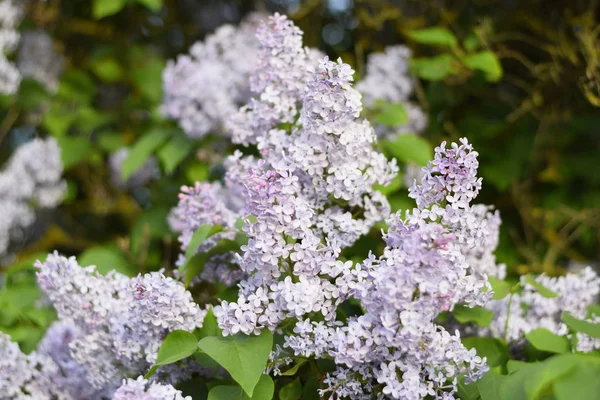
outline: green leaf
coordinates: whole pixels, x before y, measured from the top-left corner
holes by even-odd
[[[595,338],[600,338],[600,323],[593,323],[586,321],[577,319],[568,312],[563,312],[562,317],[563,322],[572,330],[578,332],[582,333]]]
[[[494,294],[492,298],[493,300],[497,300],[502,299],[508,295],[511,291],[511,286],[508,282],[504,281],[492,276],[488,277],[488,281],[492,287]]]
[[[213,308],[209,307],[206,315],[204,319],[202,327],[197,329],[197,335],[198,339],[211,336],[221,336],[222,332],[218,325],[217,321],[214,315]]]
[[[459,400],[476,400],[480,399],[478,387],[476,382],[472,382],[468,384],[465,383],[464,376],[459,376],[457,381],[458,395]]]
[[[164,340],[159,349],[155,366],[171,364],[188,357],[195,353],[197,349],[197,342],[196,338],[192,333],[182,330],[176,330],[169,333]]]
[[[279,400],[297,400],[302,396],[303,390],[300,380],[297,377],[295,380],[288,384],[282,387],[279,391]]]
[[[375,123],[382,125],[392,127],[404,124],[408,122],[408,117],[404,105],[401,103],[393,103],[389,104],[386,104],[383,108],[375,117]]]
[[[39,106],[44,102],[49,99],[48,93],[43,85],[34,79],[29,78],[25,78],[20,82],[19,90],[17,94],[16,103],[23,108],[28,109],[33,109]]]
[[[52,102],[48,111],[44,115],[42,121],[42,126],[49,131],[51,135],[57,137],[65,135],[68,131],[69,128],[75,120],[75,116],[71,109],[67,106],[57,101]]]
[[[504,376],[496,375],[488,371],[484,376],[477,381],[477,385],[480,393],[481,400],[500,400],[500,388],[503,382],[507,378]]]
[[[469,349],[475,348],[478,356],[487,358],[487,364],[491,367],[502,366],[506,364],[510,357],[509,351],[506,344],[497,339],[489,337],[464,337],[461,342]]]
[[[461,323],[473,322],[482,327],[487,327],[491,322],[493,318],[493,312],[482,307],[477,306],[472,308],[465,306],[461,305],[457,305],[453,310],[453,314],[457,321]]]
[[[95,265],[98,272],[104,275],[113,270],[127,276],[135,276],[137,272],[133,266],[128,262],[121,250],[114,246],[99,246],[90,248],[89,248],[81,254],[78,258],[80,265],[84,266]]]
[[[483,72],[487,80],[491,82],[496,82],[500,80],[503,74],[502,66],[494,53],[490,51],[485,51],[467,55],[461,58],[462,60],[469,68]]]
[[[533,330],[526,334],[527,340],[536,348],[540,350],[558,354],[570,352],[570,347],[568,339],[565,337],[556,335],[548,330],[543,328],[539,328]]]
[[[594,362],[591,359],[587,360],[583,360],[572,370],[553,383],[553,392],[557,400],[576,400],[580,399],[591,400],[596,400],[600,399],[600,379],[597,378],[600,376],[600,366],[598,362]]]
[[[93,3],[92,14],[95,19],[100,19],[117,13],[122,10],[126,3],[126,0],[94,0]]]
[[[524,381],[524,388],[528,399],[536,399],[555,381],[562,376],[567,374],[576,367],[578,361],[576,356],[572,354],[564,354],[566,355],[552,357],[537,365],[533,370],[530,376]]]
[[[374,189],[379,191],[383,194],[387,196],[388,195],[396,192],[403,187],[403,176],[402,172],[399,171],[390,183],[386,186],[378,185],[378,184],[374,186]]]
[[[239,386],[216,386],[210,390],[207,400],[269,400],[273,399],[274,389],[274,384],[271,378],[267,375],[262,375],[255,388],[253,395],[250,398]]]
[[[58,144],[61,150],[61,159],[65,170],[66,170],[78,164],[87,157],[91,149],[91,145],[88,138],[82,137],[61,136],[56,138]]]
[[[62,98],[71,101],[75,101],[80,104],[89,104],[92,100],[96,93],[96,86],[93,80],[90,76],[87,71],[79,69],[71,69],[64,72],[60,80],[57,94]]]
[[[198,161],[193,161],[186,166],[185,171],[185,175],[189,182],[195,183],[196,182],[201,182],[207,180],[209,176],[209,166]]]
[[[111,119],[109,115],[103,112],[99,111],[95,108],[90,106],[84,106],[78,108],[75,115],[76,116],[75,123],[76,127],[83,132],[90,133],[101,126],[110,123]]]
[[[456,36],[449,30],[444,27],[437,26],[423,29],[415,30],[408,31],[407,34],[410,38],[419,43],[426,44],[447,46],[452,47],[456,47],[458,43]]]
[[[187,259],[186,263],[180,267],[179,271],[185,273],[184,278],[184,283],[187,287],[195,276],[202,272],[205,262],[215,255],[239,250],[240,246],[238,242],[227,239],[223,239],[218,242],[217,245],[207,252],[198,253]]]
[[[158,150],[157,154],[163,165],[165,170],[168,174],[172,173],[174,170],[185,158],[193,149],[191,140],[181,134],[170,139],[166,144]]]
[[[99,134],[97,143],[99,147],[103,150],[108,153],[112,153],[126,146],[125,138],[123,134],[119,132],[103,132]]]
[[[399,135],[394,141],[382,140],[382,145],[384,149],[399,160],[408,163],[413,163],[424,167],[433,157],[433,150],[430,144],[424,139],[418,136],[410,134]]]
[[[94,60],[91,65],[91,69],[97,77],[106,82],[112,83],[121,81],[124,76],[124,71],[120,64],[117,61],[117,60],[111,57],[104,57],[97,60]]]
[[[559,297],[559,295],[553,291],[549,289],[537,281],[535,279],[533,275],[529,274],[525,276],[525,279],[526,283],[534,287],[538,293],[544,297],[549,298],[554,298]]]
[[[191,239],[186,249],[185,256],[188,259],[193,256],[198,249],[201,244],[209,237],[221,231],[223,231],[223,227],[220,225],[201,225],[193,234]]]
[[[298,361],[297,361],[295,365],[291,368],[280,374],[283,376],[292,376],[296,374],[301,366],[305,364],[307,361],[306,359],[302,359]]]
[[[250,336],[238,335],[231,337],[208,337],[201,339],[198,343],[198,347],[216,361],[231,374],[232,378],[240,385],[249,396],[252,396],[255,388],[261,376],[267,362],[273,343],[273,335],[268,329],[264,329],[259,336]]]
[[[162,73],[166,64],[164,60],[156,58],[145,59],[133,72],[131,78],[138,89],[144,96],[153,102],[156,103],[160,102],[162,95]]]
[[[131,230],[130,235],[130,248],[132,253],[136,254],[140,251],[143,244],[148,244],[144,242],[153,238],[162,237],[170,233],[170,229],[167,222],[167,216],[170,210],[167,208],[154,208],[146,211],[138,217]]]
[[[163,0],[137,0],[138,3],[143,5],[153,11],[157,11],[161,9],[163,5]]]
[[[144,165],[144,164],[152,154],[169,136],[169,132],[162,129],[155,128],[145,134],[134,144],[127,157],[123,163],[121,172],[123,180],[127,180],[134,172]]]
[[[440,55],[428,58],[415,58],[411,60],[411,66],[413,71],[422,79],[432,81],[439,81],[451,75],[458,73],[460,65],[450,54],[442,54]]]

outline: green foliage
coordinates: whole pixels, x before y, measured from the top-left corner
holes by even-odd
[[[262,375],[255,387],[254,392],[251,396],[247,395],[246,392],[237,386],[215,386],[209,393],[208,400],[270,400],[273,398],[274,386],[272,379],[267,375]]]
[[[191,238],[185,253],[186,258],[191,258],[197,250],[200,245],[209,237],[223,230],[223,227],[219,225],[201,225],[193,234]]]
[[[392,141],[383,141],[382,145],[385,151],[389,153],[394,157],[406,163],[413,163],[422,166],[427,165],[428,161],[432,159],[433,153],[432,146],[424,139],[418,136],[407,134],[401,135]]]
[[[531,344],[536,348],[543,351],[554,353],[565,353],[570,351],[570,345],[568,339],[563,336],[559,336],[554,334],[548,330],[543,328],[539,328],[531,331],[525,336]]]
[[[528,274],[525,279],[526,283],[534,287],[537,292],[544,297],[549,298],[555,298],[559,296],[558,294],[551,290],[535,280],[534,276],[530,274]]]
[[[279,391],[279,400],[296,400],[302,397],[303,391],[301,383],[298,377],[296,379],[282,387]]]
[[[253,396],[253,394],[261,376],[273,344],[273,334],[265,328],[259,336],[248,336],[238,335],[230,337],[205,337],[198,342],[198,347],[217,362],[230,373],[233,378],[241,387],[248,396]]]
[[[453,47],[457,46],[458,42],[456,37],[451,31],[444,27],[431,27],[429,28],[409,31],[407,34],[410,38],[419,43],[433,45],[440,45]]]
[[[144,164],[152,154],[160,145],[166,141],[170,133],[166,130],[157,128],[150,131],[141,137],[142,138],[134,144],[122,166],[122,178],[126,180],[137,170],[144,165]]]
[[[126,4],[128,0],[93,0],[93,4],[92,13],[95,19],[99,19],[115,14],[122,10]]]
[[[390,104],[380,104],[379,108],[382,110],[376,114],[374,119],[377,124],[379,124],[392,127],[404,124],[408,121],[408,117],[404,105],[400,103],[394,103]]]
[[[485,75],[487,80],[492,82],[496,82],[500,80],[502,76],[502,67],[498,59],[494,53],[489,51],[484,51],[482,52],[465,55],[462,59],[465,65],[474,70],[482,71]]]
[[[583,333],[594,338],[600,338],[600,323],[593,323],[586,321],[580,320],[574,317],[568,312],[564,312],[562,315],[562,319],[565,324],[573,331]]]
[[[124,253],[116,247],[111,245],[99,246],[88,248],[78,257],[78,261],[81,266],[95,265],[98,272],[104,275],[113,270],[127,276],[134,276],[138,273],[136,270],[127,259]]]
[[[462,305],[457,305],[452,312],[454,316],[458,322],[463,323],[473,322],[480,326],[484,327],[489,326],[493,318],[493,312],[484,308],[479,306],[471,307],[466,306]]]
[[[511,287],[509,283],[505,281],[492,276],[488,277],[488,281],[490,284],[494,293],[492,300],[498,300],[502,299],[508,295],[511,291]]]
[[[158,366],[171,364],[193,355],[197,349],[197,341],[195,336],[187,331],[180,330],[176,330],[169,333],[164,340],[160,347],[157,355],[157,359],[154,365],[146,375],[146,379],[153,375]]]

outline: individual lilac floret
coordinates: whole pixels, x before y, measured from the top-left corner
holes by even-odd
[[[27,355],[22,353],[16,343],[12,342],[9,336],[0,331],[0,391],[2,399],[11,400],[40,400],[69,399],[66,393],[62,393],[56,386],[53,378],[58,372],[58,368],[51,358],[34,352]]]
[[[113,400],[192,400],[192,396],[183,396],[181,391],[177,390],[172,386],[154,382],[150,383],[140,375],[137,379],[128,379],[124,381],[122,386],[116,391],[113,397]]]
[[[419,134],[425,129],[428,123],[427,115],[420,107],[408,100],[414,92],[415,81],[409,74],[409,62],[412,52],[405,46],[400,45],[387,47],[383,53],[375,53],[370,55],[367,60],[366,75],[356,86],[357,90],[363,94],[365,108],[370,109],[376,107],[379,100],[388,103],[401,103],[404,107],[408,121],[404,124],[392,127],[377,125],[375,131],[379,137],[393,138],[402,134]]]
[[[155,360],[158,348],[168,333],[174,330],[191,330],[201,326],[205,313],[193,301],[190,293],[185,290],[182,284],[157,272],[130,279],[113,271],[105,277],[97,273],[94,266],[80,267],[74,257],[68,259],[55,253],[48,256],[46,262],[36,264],[39,285],[57,311],[59,319],[72,321],[74,327],[80,334],[69,343],[72,358],[87,371],[90,384],[99,391],[109,392],[118,386],[124,374],[137,375],[146,371]]]
[[[125,181],[122,179],[122,172],[123,164],[129,155],[130,149],[128,148],[122,148],[109,156],[109,164],[111,176],[111,183],[116,187],[122,190],[127,189],[132,189],[143,186],[150,181],[159,177],[160,173],[156,159],[153,157],[148,158],[144,164],[138,169]]]
[[[572,272],[560,277],[537,276],[535,280],[559,296],[550,298],[545,297],[526,281],[526,277],[521,278],[522,291],[512,295],[512,301],[509,295],[503,299],[490,302],[488,308],[494,311],[494,319],[490,326],[490,333],[495,336],[506,338],[510,343],[523,338],[531,331],[538,328],[545,328],[558,335],[567,335],[568,327],[561,321],[562,312],[568,312],[578,319],[586,319],[588,306],[596,303],[600,289],[600,278],[589,266],[577,272]],[[579,334],[583,340],[579,351],[590,351],[598,348],[597,343],[598,342]]]
[[[20,72],[23,77],[29,77],[38,81],[50,92],[56,92],[58,85],[58,80],[64,66],[64,60],[62,55],[56,53],[51,37],[45,31],[29,31],[22,35],[17,61],[17,66]]]
[[[4,259],[10,261],[11,255],[9,248],[22,245],[26,238],[27,229],[34,223],[36,210],[50,209],[56,207],[62,199],[66,190],[66,183],[61,179],[63,170],[58,143],[51,138],[46,140],[35,139],[19,147],[6,164],[5,168],[0,173],[0,227],[0,260]]]
[[[14,64],[6,58],[7,54],[14,50],[18,43],[20,35],[16,28],[20,22],[23,15],[23,10],[20,1],[16,0],[0,0],[0,93],[10,95],[15,93],[18,89],[21,79],[21,74]]]
[[[200,138],[211,132],[225,133],[223,127],[228,120],[250,97],[249,82],[249,75],[256,67],[258,43],[253,34],[261,17],[260,14],[250,14],[238,27],[224,24],[202,42],[197,42],[191,47],[189,55],[180,55],[176,61],[170,61],[163,73],[163,85],[164,97],[161,109],[164,116],[177,120],[187,135],[196,138]]]

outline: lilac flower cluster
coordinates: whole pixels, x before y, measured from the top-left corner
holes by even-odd
[[[589,266],[577,272],[572,272],[560,277],[551,277],[544,275],[537,276],[535,280],[540,284],[555,293],[557,297],[546,298],[540,293],[522,277],[520,282],[522,289],[520,293],[516,293],[503,299],[490,302],[488,306],[494,313],[494,319],[490,327],[490,332],[495,336],[505,337],[510,343],[524,338],[527,333],[538,328],[545,328],[558,335],[567,335],[568,327],[561,321],[562,312],[568,312],[578,319],[587,319],[587,307],[596,303],[600,290],[600,278]],[[577,336],[578,340],[577,350],[586,352],[600,349],[600,340],[594,339],[578,332]],[[600,322],[597,317],[591,319],[590,322]]]
[[[48,91],[55,92],[58,86],[58,79],[64,67],[64,60],[62,55],[56,53],[51,37],[45,32],[40,30],[25,32],[22,36],[17,61],[17,67],[23,77],[29,77],[36,80],[45,86]]]
[[[58,368],[51,358],[41,354],[34,352],[28,355],[22,353],[17,344],[11,341],[9,336],[0,331],[0,392],[3,399],[10,400],[48,400],[68,398],[56,385],[56,381],[52,378],[58,374]]]
[[[19,41],[20,35],[16,29],[23,15],[23,10],[19,1],[15,0],[0,0],[0,93],[9,95],[15,93],[19,86],[21,79],[21,74],[14,64],[7,59],[6,55],[15,49]]]
[[[136,379],[127,379],[119,389],[115,393],[112,400],[192,400],[191,396],[183,396],[181,391],[176,390],[172,385],[166,385],[154,382],[150,383],[141,376]]]
[[[287,337],[285,345],[297,355],[321,357],[332,356],[339,368],[325,380],[330,386],[325,392],[332,391],[337,397],[364,398],[374,391],[394,399],[455,398],[458,376],[465,375],[466,382],[478,379],[487,369],[484,359],[462,345],[458,330],[453,335],[434,321],[442,311],[452,310],[455,305],[463,303],[469,306],[485,305],[492,295],[486,277],[472,272],[465,250],[483,246],[487,231],[487,224],[469,203],[477,194],[481,183],[476,174],[477,166],[476,153],[464,138],[460,145],[454,144],[447,150],[444,143],[436,149],[436,157],[425,169],[422,181],[411,188],[411,194],[419,205],[402,219],[399,214],[393,215],[388,222],[390,228],[384,238],[387,245],[381,257],[371,256],[358,266],[345,269],[336,281],[338,287],[347,297],[360,301],[365,315],[349,318],[345,324],[333,321],[316,322],[309,319],[299,320],[294,329],[298,335]]]
[[[251,13],[239,26],[225,25],[220,27],[203,41],[195,43],[190,50],[190,55],[182,55],[174,62],[169,62],[163,73],[163,83],[164,97],[161,109],[164,115],[177,121],[189,137],[200,138],[213,131],[222,132],[225,123],[250,96],[248,77],[255,67],[258,44],[253,35],[261,15]]]
[[[365,106],[370,109],[375,106],[377,102],[382,100],[388,103],[403,103],[409,122],[391,129],[383,126],[376,126],[377,136],[390,138],[407,133],[418,134],[424,130],[428,123],[427,116],[420,107],[409,100],[414,90],[415,81],[409,75],[409,62],[412,52],[405,46],[400,45],[387,47],[383,53],[374,53],[368,57],[365,77],[355,87],[363,94]]]
[[[258,37],[261,44],[260,67],[252,79],[252,87],[260,95],[243,108],[234,123],[233,140],[243,144],[256,143],[263,157],[245,173],[235,168],[227,173],[228,180],[243,187],[246,202],[244,231],[250,240],[242,249],[240,267],[248,276],[240,285],[240,298],[234,303],[224,302],[214,311],[225,334],[259,332],[264,326],[274,330],[285,318],[298,318],[311,313],[319,313],[329,320],[335,317],[336,306],[343,300],[338,287],[329,280],[336,277],[344,267],[344,263],[337,260],[342,247],[347,247],[389,213],[389,206],[384,196],[372,188],[376,184],[387,184],[397,172],[397,167],[374,149],[375,135],[368,122],[358,119],[361,109],[360,94],[351,87],[353,71],[348,65],[325,58],[315,63],[306,49],[302,48],[301,31],[284,16],[276,14],[258,29]],[[232,158],[244,164],[239,154]]]
[[[35,209],[47,209],[56,207],[63,198],[66,188],[66,184],[61,178],[63,170],[58,143],[53,139],[35,139],[18,148],[7,163],[0,176],[0,262],[11,260],[11,248],[22,246],[27,234],[27,229],[35,222]]]
[[[156,360],[156,355],[164,337],[172,330],[192,330],[201,326],[205,314],[192,299],[191,294],[185,290],[182,284],[157,272],[130,279],[113,271],[105,277],[97,273],[94,266],[82,268],[73,257],[68,259],[55,253],[49,255],[45,263],[36,263],[39,285],[55,308],[60,320],[70,324],[72,335],[68,344],[68,354],[61,366],[74,362],[79,365],[79,369],[62,367],[66,374],[65,380],[73,379],[67,371],[86,371],[88,383],[98,392],[108,393],[116,389],[124,376],[136,376],[146,371]]]

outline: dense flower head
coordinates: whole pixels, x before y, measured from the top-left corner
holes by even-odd
[[[21,74],[14,64],[6,58],[7,54],[11,52],[17,45],[20,38],[20,34],[16,29],[23,15],[23,10],[21,4],[18,0],[0,0],[0,93],[9,95],[14,94],[17,90],[21,81]]]
[[[443,197],[434,202],[420,203],[422,207],[406,213],[404,220],[398,213],[388,220],[389,229],[384,238],[387,245],[381,257],[370,256],[360,265],[343,270],[343,277],[335,282],[347,292],[346,297],[359,300],[365,314],[357,317],[351,317],[343,324],[329,322],[299,321],[294,330],[299,336],[286,338],[286,345],[297,355],[320,357],[324,355],[333,356],[338,366],[336,372],[327,376],[328,390],[340,397],[365,398],[364,387],[379,387],[385,397],[401,399],[421,399],[431,395],[437,398],[452,398],[457,389],[456,379],[463,374],[468,381],[478,379],[487,369],[485,361],[462,345],[458,331],[450,333],[434,321],[442,311],[450,311],[456,304],[485,305],[492,295],[484,273],[473,273],[474,266],[469,264],[470,253],[484,246],[484,234],[467,241],[459,238],[469,237],[472,230],[485,232],[488,221],[484,218],[474,218],[482,213],[474,211],[469,200],[456,210],[451,204],[442,207],[446,201]],[[425,170],[423,179],[412,187],[414,192],[421,192],[436,167],[432,162]],[[443,153],[443,145],[437,149],[439,164],[447,164],[454,153]],[[467,159],[477,156],[463,140]],[[439,184],[444,186],[450,184],[442,179]]]
[[[147,370],[156,359],[157,352],[165,336],[172,330],[191,330],[201,326],[205,314],[193,300],[190,293],[186,291],[181,283],[165,276],[160,272],[154,272],[134,278],[128,278],[113,271],[105,276],[98,274],[93,266],[81,268],[74,257],[66,258],[55,253],[50,255],[44,263],[37,262],[39,286],[55,308],[60,320],[73,322],[73,332],[78,332],[69,344],[71,357],[88,373],[89,381],[97,391],[113,391],[119,384],[124,372],[129,375],[137,375]]]
[[[56,381],[52,378],[58,374],[58,367],[50,357],[34,352],[26,355],[20,351],[18,344],[11,341],[9,336],[0,331],[0,392],[3,399],[10,400],[52,400],[58,398],[64,398],[68,399],[67,394],[61,392],[56,385]]]
[[[362,93],[366,109],[375,108],[380,101],[387,103],[399,103],[403,105],[406,113],[407,119],[406,123],[393,127],[378,125],[374,128],[378,136],[391,138],[403,134],[419,134],[425,129],[428,123],[427,115],[419,106],[409,100],[414,90],[415,81],[409,74],[409,61],[412,53],[406,46],[397,45],[384,48],[384,52],[370,54],[367,60],[365,77],[356,85],[356,89]]]
[[[505,337],[510,343],[524,338],[527,333],[538,328],[545,328],[558,335],[564,335],[568,334],[568,328],[562,321],[561,317],[563,312],[567,312],[579,319],[587,319],[588,307],[595,303],[600,293],[600,278],[592,268],[587,267],[575,272],[571,272],[564,276],[556,277],[550,277],[543,274],[534,278],[538,283],[555,293],[556,297],[546,297],[538,292],[532,285],[528,283],[526,277],[522,277],[520,282],[522,289],[520,293],[516,293],[501,300],[496,300],[489,303],[488,308],[494,312],[494,319],[490,326],[490,333],[496,336]],[[600,348],[600,341],[579,333],[578,351],[590,351]]]
[[[66,190],[66,183],[61,179],[63,170],[58,144],[53,138],[44,140],[35,139],[19,147],[7,162],[4,168],[0,173],[0,233],[0,259],[10,259],[11,252],[9,248],[24,242],[28,228],[34,223],[36,211],[56,207],[62,199]]]
[[[358,118],[362,108],[360,95],[351,85],[354,71],[340,60],[333,62],[326,57],[316,60],[311,59],[307,50],[302,48],[301,33],[286,17],[276,14],[259,28],[258,35],[261,44],[260,67],[253,77],[253,90],[261,90],[258,98],[242,109],[240,115],[260,122],[246,122],[240,126],[250,129],[232,139],[241,143],[257,143],[262,157],[242,173],[234,167],[227,172],[226,179],[243,187],[245,231],[249,243],[241,248],[240,268],[249,277],[241,281],[238,302],[223,302],[214,312],[225,334],[256,333],[264,328],[275,329],[284,319],[319,314],[327,321],[334,320],[337,307],[344,300],[345,292],[334,282],[349,265],[338,260],[341,249],[351,245],[374,225],[389,215],[389,206],[384,196],[372,188],[376,184],[388,184],[396,174],[397,167],[374,149],[375,135],[369,123]],[[257,111],[257,104],[264,106],[273,112],[267,115]],[[248,160],[237,154],[230,159],[246,165]]]
[[[58,85],[58,79],[64,67],[64,60],[62,55],[56,53],[51,37],[45,31],[26,31],[22,36],[17,59],[17,67],[23,77],[29,77],[38,81],[50,92],[56,92]]]
[[[254,36],[254,31],[261,17],[261,14],[250,14],[238,27],[231,25],[223,25],[203,41],[195,43],[191,48],[189,55],[180,55],[176,61],[170,61],[163,73],[163,85],[164,97],[161,109],[164,116],[177,120],[187,135],[196,138],[202,137],[211,132],[224,132],[223,127],[227,121],[250,96],[249,75],[256,67],[258,43]]]
[[[191,400],[191,396],[183,396],[181,391],[177,390],[172,386],[168,384],[162,384],[154,382],[150,382],[141,376],[136,379],[128,379],[123,382],[123,385],[118,388],[113,397],[113,400]]]
[[[250,78],[250,89],[259,96],[251,99],[229,122],[227,128],[231,133],[233,142],[244,144],[256,143],[257,139],[265,136],[269,130],[275,128],[277,124],[295,122],[301,97],[305,90],[305,83],[311,69],[320,53],[302,46],[302,31],[298,28],[285,16],[276,13],[260,24],[256,34],[259,44],[258,66]]]

